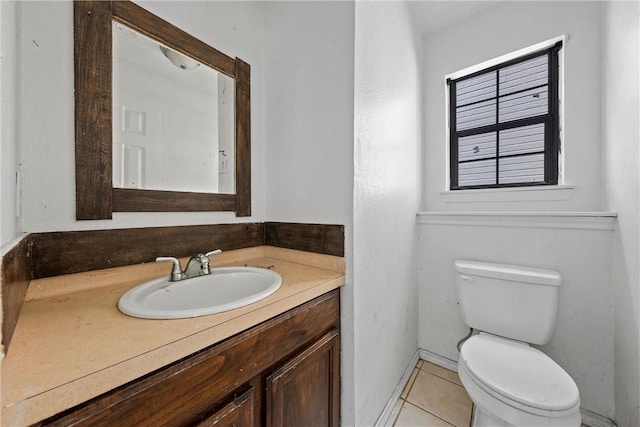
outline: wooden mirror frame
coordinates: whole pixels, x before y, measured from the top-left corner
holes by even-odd
[[[181,30],[130,1],[97,1],[74,1],[75,124],[76,212],[76,220],[112,219],[112,212],[156,212],[235,211],[236,216],[251,216],[250,107],[250,65],[239,59],[230,57]],[[221,194],[113,188],[112,137],[112,19],[119,22],[234,79],[235,83],[235,141],[236,147],[235,194]]]

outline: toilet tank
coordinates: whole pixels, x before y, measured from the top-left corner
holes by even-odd
[[[459,306],[463,320],[469,327],[497,335],[534,344],[545,344],[550,340],[555,326],[558,302],[558,292],[561,281],[561,275],[555,271],[523,266],[459,260],[454,262],[456,275],[455,287]]]

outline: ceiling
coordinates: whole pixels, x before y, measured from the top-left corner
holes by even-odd
[[[464,1],[452,0],[416,0],[407,2],[410,11],[415,24],[423,36],[435,33],[457,22],[467,18],[498,3],[500,0],[468,0]]]

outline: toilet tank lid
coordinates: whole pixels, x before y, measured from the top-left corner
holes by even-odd
[[[499,279],[531,283],[553,286],[559,286],[561,283],[561,275],[557,272],[550,270],[532,267],[475,261],[457,260],[455,263],[455,270],[459,273],[477,276],[495,278]]]

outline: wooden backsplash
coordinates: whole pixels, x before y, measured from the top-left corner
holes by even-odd
[[[17,323],[21,307],[24,301],[28,285],[32,277],[32,241],[29,235],[27,236],[2,257],[0,278],[2,298],[2,351],[4,355],[7,350]]]

